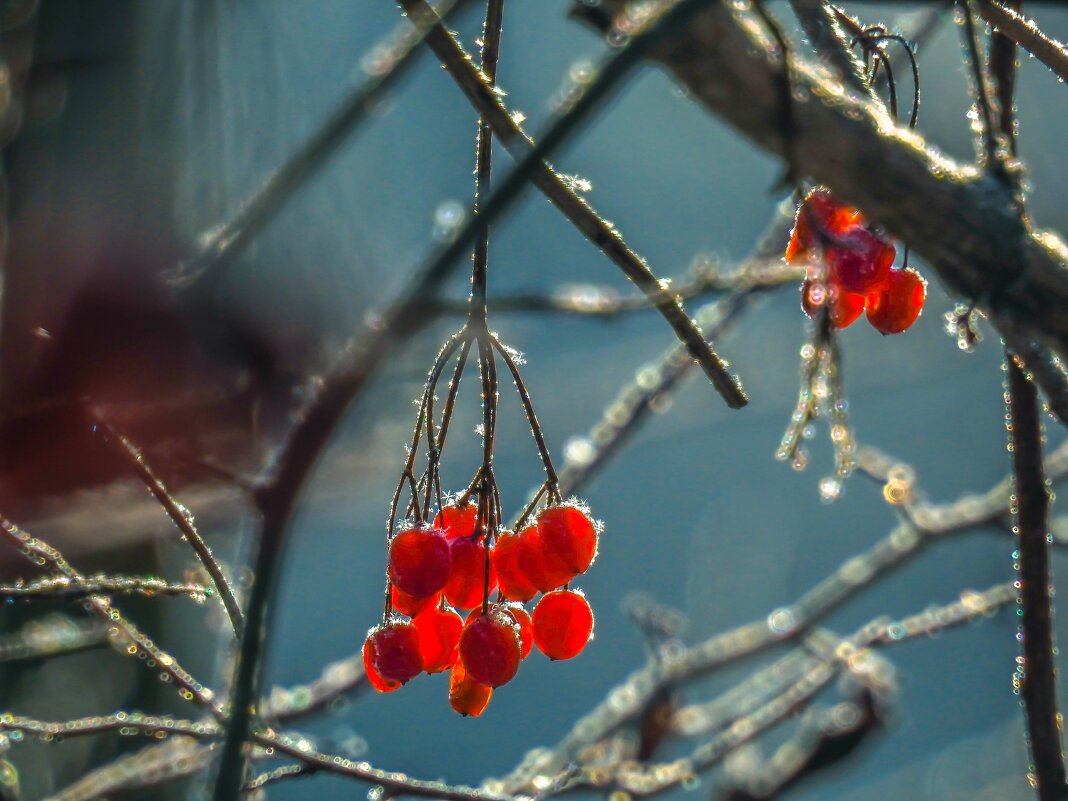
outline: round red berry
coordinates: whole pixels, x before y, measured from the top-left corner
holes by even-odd
[[[424,528],[409,528],[398,533],[390,542],[388,565],[389,578],[401,590],[416,598],[425,598],[442,590],[449,578],[451,563],[449,543],[440,529]]]
[[[865,295],[879,288],[888,278],[896,253],[893,243],[866,228],[858,227],[845,236],[839,238],[825,248],[825,260],[828,266],[828,283],[850,293]]]
[[[375,668],[376,650],[374,639],[369,634],[363,646],[363,663],[368,680],[372,687],[380,693],[392,692],[401,686],[400,682],[388,680],[382,677]]]
[[[464,667],[473,680],[486,686],[495,687],[505,684],[515,676],[519,666],[521,649],[518,627],[511,616],[506,615],[497,607],[492,607],[488,613],[474,615],[468,619],[461,636],[459,648],[459,655]]]
[[[424,664],[419,645],[419,637],[414,625],[404,618],[393,618],[387,624],[376,627],[369,634],[369,640],[372,644],[373,652],[373,668],[385,680],[404,684],[422,672]]]
[[[594,622],[592,610],[582,594],[574,591],[562,590],[544,595],[535,608],[532,618],[534,641],[539,650],[553,660],[571,659],[581,652],[591,637]]]
[[[424,611],[412,621],[418,634],[419,648],[424,664],[424,671],[431,674],[443,671],[451,667],[457,660],[459,639],[463,628],[463,620],[454,609],[434,607]]]
[[[519,535],[503,529],[498,535],[492,551],[491,559],[497,578],[500,590],[504,597],[513,601],[528,601],[537,594],[538,588],[527,576],[520,565],[520,552],[521,544]]]
[[[443,529],[447,538],[451,540],[458,537],[469,537],[475,533],[477,513],[477,505],[469,504],[463,507],[451,506],[444,507],[435,518],[434,523],[435,527]]]
[[[511,617],[519,628],[520,644],[520,658],[525,659],[531,652],[533,645],[533,630],[531,617],[524,607],[518,603],[509,603],[502,606],[505,613]]]
[[[903,270],[893,270],[885,284],[867,297],[867,317],[872,326],[884,334],[899,333],[911,327],[921,314],[926,296],[926,282],[914,269],[908,268]]]
[[[538,526],[534,524],[519,532],[519,566],[525,576],[542,592],[547,592],[564,585],[576,575],[561,562],[547,559]]]
[[[485,550],[483,538],[458,538],[450,540],[451,560],[452,565],[449,577],[443,592],[448,602],[459,609],[470,609],[481,606],[487,591],[486,578],[487,555]],[[492,592],[496,587],[496,574],[493,568],[491,547],[490,554],[488,591]]]
[[[449,685],[449,701],[452,708],[463,716],[479,716],[486,708],[492,696],[493,689],[474,681],[461,662],[457,661],[452,668]]]
[[[864,310],[865,296],[846,292],[843,288],[806,278],[802,285],[801,296],[801,304],[804,311],[810,318],[815,318],[826,303],[828,309],[832,325],[839,329],[847,327],[859,317]]]
[[[440,592],[423,598],[417,598],[404,592],[394,585],[391,588],[391,603],[394,610],[409,617],[414,618],[424,611],[436,605],[440,599]]]
[[[596,525],[582,509],[567,504],[545,508],[538,514],[537,523],[544,555],[547,563],[557,562],[572,574],[569,579],[586,572],[596,555],[598,538]]]
[[[839,203],[827,189],[818,186],[810,192],[799,206],[791,236],[784,258],[789,264],[799,264],[811,259],[814,254],[823,250],[827,240],[843,236],[864,225],[864,216],[856,209]]]

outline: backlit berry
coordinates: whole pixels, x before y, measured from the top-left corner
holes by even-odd
[[[538,526],[534,524],[524,529],[519,533],[519,566],[527,578],[542,592],[547,592],[564,585],[576,575],[560,561],[547,559],[543,546]]]
[[[535,608],[532,616],[534,641],[540,651],[550,658],[556,660],[569,659],[581,652],[591,637],[594,622],[591,608],[582,594],[574,591],[562,590],[544,595]]]
[[[596,555],[598,536],[595,524],[584,511],[574,506],[566,505],[547,507],[538,514],[537,523],[543,551],[547,563],[557,562],[561,564],[572,574],[569,579],[586,572]]]
[[[413,623],[418,634],[420,654],[423,660],[425,673],[436,673],[448,669],[456,662],[458,655],[458,645],[463,626],[463,620],[454,609],[433,607],[425,611],[414,619]]]
[[[794,226],[784,258],[789,264],[800,264],[810,260],[834,240],[846,235],[865,224],[864,216],[856,209],[839,203],[827,189],[818,186],[809,193],[799,206]]]
[[[400,688],[401,683],[383,678],[378,672],[374,665],[376,657],[376,649],[374,639],[369,634],[363,646],[363,663],[368,680],[374,689],[380,693],[388,693]]]
[[[419,638],[415,626],[404,618],[393,618],[387,624],[376,627],[368,634],[373,650],[373,668],[385,680],[404,684],[422,672],[424,664],[419,645]]]
[[[440,594],[436,593],[424,598],[417,598],[402,591],[394,585],[391,589],[391,603],[394,610],[409,617],[414,618],[427,609],[433,607],[439,602]]]
[[[872,326],[884,334],[899,333],[909,328],[920,316],[926,298],[926,282],[914,269],[908,268],[903,270],[892,270],[885,284],[867,297],[867,317]]]
[[[851,293],[865,295],[879,288],[888,278],[896,253],[894,245],[888,240],[865,228],[858,228],[826,247],[824,254],[828,269],[828,283]]]
[[[457,712],[465,716],[479,716],[486,708],[492,696],[493,688],[475,682],[465,669],[461,662],[457,661],[452,668],[449,685],[449,698],[450,706]]]
[[[859,317],[864,310],[865,296],[847,292],[843,289],[832,284],[807,279],[802,283],[801,304],[804,311],[809,317],[815,318],[823,307],[827,306],[831,322],[834,327],[840,329],[847,327]]]
[[[538,588],[527,576],[520,565],[520,538],[518,534],[503,529],[497,536],[492,553],[491,558],[497,577],[500,590],[504,597],[513,601],[528,601],[537,594]]]
[[[521,648],[518,627],[511,616],[504,614],[499,607],[491,607],[488,613],[471,616],[465,626],[460,640],[459,656],[467,672],[476,682],[492,687],[503,685],[514,677],[519,667]]]
[[[443,592],[448,602],[459,609],[471,609],[481,605],[486,593],[486,554],[482,538],[456,538],[449,541],[451,552],[451,571]],[[496,587],[496,577],[491,558],[490,562],[488,591],[492,592]]]
[[[391,540],[389,550],[388,571],[391,581],[401,590],[416,598],[425,598],[442,590],[450,577],[451,557],[449,544],[441,530],[428,528],[409,528],[400,532]]]
[[[519,628],[520,644],[520,658],[525,659],[531,652],[533,645],[533,630],[531,617],[524,607],[518,603],[509,603],[502,606],[503,611],[513,619]]]
[[[449,506],[444,507],[435,518],[434,523],[436,527],[444,530],[446,538],[450,540],[459,537],[469,537],[475,533],[477,513],[477,505],[469,504],[463,507]]]

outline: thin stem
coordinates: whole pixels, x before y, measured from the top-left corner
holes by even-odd
[[[960,12],[959,17],[963,25],[965,46],[968,61],[972,71],[973,87],[979,114],[980,134],[986,166],[992,169],[998,162],[994,117],[988,80],[981,53],[981,48],[973,14],[973,4],[968,0],[960,0]]]
[[[450,381],[448,393],[443,409],[441,422],[436,441],[431,449],[428,459],[428,471],[433,478],[433,485],[436,490],[438,507],[442,505],[439,465],[455,406],[462,377],[470,351],[472,340],[467,338],[463,343],[453,375]],[[426,489],[425,505],[429,507],[431,486],[428,482]]]
[[[1044,34],[1036,24],[1005,4],[989,0],[980,0],[979,11],[991,25],[995,26],[1000,33],[1012,39],[1045,65],[1063,80],[1068,82],[1068,46]]]
[[[679,26],[704,4],[704,0],[682,0],[604,64],[597,78],[566,115],[555,122],[536,145],[528,138],[453,36],[440,24],[430,35],[427,41],[465,94],[519,163],[488,199],[480,214],[474,217],[449,246],[442,250],[435,264],[460,258],[481,230],[508,208],[529,179],[534,183],[592,243],[602,250],[642,291],[670,325],[731,408],[743,407],[748,401],[736,378],[708,344],[674,295],[666,290],[641,257],[630,249],[613,226],[604,221],[545,160],[568,139],[591,112],[665,34]],[[425,0],[399,0],[408,13],[433,13]]]
[[[1009,356],[1006,360],[1009,442],[1014,472],[1016,526],[1019,538],[1018,560],[1023,660],[1016,679],[1020,685],[1026,714],[1034,777],[1040,801],[1053,801],[1068,798],[1056,689],[1056,651],[1052,623],[1051,574],[1049,560],[1048,512],[1049,496],[1042,464],[1042,431],[1036,389],[1013,358]]]
[[[126,460],[178,528],[209,575],[229,618],[235,637],[240,638],[244,625],[244,616],[231,586],[210,548],[197,529],[192,513],[177,501],[147,463],[142,452],[127,438],[118,432],[109,422],[98,415],[94,415],[106,438]]]

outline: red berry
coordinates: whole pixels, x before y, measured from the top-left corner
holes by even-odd
[[[443,609],[435,607],[425,611],[414,619],[413,623],[418,634],[420,653],[423,659],[425,672],[432,674],[443,671],[451,667],[457,660],[459,639],[463,628],[463,620],[457,612],[450,608]]]
[[[444,507],[435,518],[434,523],[435,527],[443,529],[447,538],[451,540],[458,537],[469,537],[475,533],[477,513],[477,505],[469,504],[463,507],[449,506]]]
[[[492,607],[487,614],[480,614],[470,617],[465,626],[460,640],[459,656],[467,672],[475,682],[492,687],[503,685],[514,677],[518,669],[521,651],[518,627],[511,616],[507,615],[498,607]]]
[[[373,650],[373,668],[383,679],[404,684],[422,672],[424,664],[419,645],[419,637],[414,625],[403,618],[393,618],[385,625],[378,626],[368,634]]]
[[[559,561],[547,559],[537,524],[528,527],[519,533],[519,566],[528,579],[542,592],[548,592],[567,583],[575,574]]]
[[[421,528],[410,528],[400,532],[390,541],[388,567],[389,578],[401,590],[416,598],[424,598],[432,595],[443,589],[450,575],[451,559],[449,545],[441,529]]]
[[[493,688],[475,682],[465,669],[461,661],[457,661],[452,668],[449,685],[449,699],[451,707],[457,712],[464,716],[479,716],[486,708],[492,696]]]
[[[392,692],[401,686],[400,682],[387,680],[380,675],[374,665],[376,657],[376,649],[374,639],[369,634],[363,646],[363,663],[368,680],[374,689],[380,693]]]
[[[920,316],[926,298],[926,282],[914,269],[908,268],[903,270],[892,270],[886,283],[867,297],[867,318],[874,328],[884,334],[899,333],[909,328]]]
[[[824,242],[847,234],[866,223],[863,216],[857,209],[839,203],[827,189],[818,186],[808,194],[799,207],[789,243],[784,258],[789,264],[798,264],[809,260],[815,252],[822,250]]]
[[[439,602],[440,594],[436,593],[424,598],[417,598],[404,592],[395,586],[391,586],[391,596],[392,608],[396,611],[409,617],[414,618],[424,611],[434,606]]]
[[[546,563],[558,562],[571,572],[573,577],[586,572],[596,555],[598,536],[595,524],[584,511],[574,506],[560,505],[543,509],[538,516],[537,523]]]
[[[866,295],[885,283],[889,275],[896,253],[895,247],[889,240],[865,228],[856,228],[846,236],[839,238],[825,249],[825,259],[828,265],[828,283],[851,293]]]
[[[471,609],[481,605],[486,594],[486,554],[482,538],[457,538],[450,541],[452,569],[444,589],[445,597],[449,603],[460,609]],[[488,591],[492,592],[496,587],[496,577],[491,558],[490,562]],[[492,558],[492,547],[489,554]]]
[[[847,292],[839,287],[806,278],[802,285],[801,305],[805,313],[810,317],[815,318],[823,305],[827,302],[832,325],[839,329],[845,328],[857,319],[864,310],[865,296]]]
[[[519,628],[520,644],[521,647],[520,658],[525,659],[531,652],[533,645],[533,634],[532,621],[530,615],[522,605],[518,603],[508,603],[503,606],[503,611],[511,617]]]
[[[500,589],[505,598],[515,601],[528,601],[537,594],[538,588],[528,577],[521,567],[520,560],[521,541],[518,534],[503,529],[498,535],[492,551],[491,560],[496,573]]]
[[[594,622],[591,608],[582,594],[574,591],[562,590],[544,595],[535,608],[533,615],[533,631],[535,644],[547,656],[554,660],[572,658],[582,651],[591,636]]]

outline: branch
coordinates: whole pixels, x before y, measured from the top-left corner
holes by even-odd
[[[669,43],[654,54],[689,90],[695,98],[772,154],[792,157],[799,170],[884,225],[926,259],[955,294],[975,301],[999,331],[1041,341],[1062,355],[1068,351],[1068,253],[1068,246],[1052,233],[1031,231],[1022,215],[1014,188],[981,172],[948,159],[918,135],[897,127],[880,105],[843,88],[840,83],[802,59],[794,59],[792,81],[794,92],[811,100],[793,105],[796,133],[788,155],[778,127],[777,61],[771,56],[773,49],[748,11],[716,3],[707,6]],[[619,11],[622,0],[604,0],[602,11]],[[607,26],[601,13],[585,16],[603,28]]]
[[[0,732],[16,732],[36,736],[46,741],[74,736],[92,735],[113,732],[118,732],[124,735],[135,733],[151,736],[183,735],[199,738],[218,736],[220,729],[212,720],[200,722],[147,715],[137,711],[129,712],[120,711],[105,716],[93,716],[59,722],[47,721],[5,713],[0,715]]]
[[[731,408],[742,407],[747,401],[736,379],[727,372],[726,366],[710,347],[673,294],[667,291],[642,258],[629,248],[617,230],[597,214],[587,202],[577,194],[568,181],[544,161],[615,82],[619,80],[666,28],[675,26],[694,11],[700,0],[683,0],[644,35],[636,37],[600,70],[599,76],[565,117],[560,118],[536,145],[524,132],[484,76],[477,70],[460,44],[442,25],[436,26],[428,37],[428,43],[465,94],[502,143],[518,162],[517,166],[454,243],[458,251],[505,208],[504,203],[530,180],[597,247],[633,281],[669,324]],[[399,0],[411,16],[434,14],[425,0]]]
[[[9,585],[0,584],[0,603],[18,601],[74,601],[85,600],[88,595],[113,594],[138,594],[146,597],[163,596],[184,596],[200,603],[212,594],[212,589],[196,583],[172,583],[159,578],[139,576],[113,576],[98,574],[85,577],[77,582],[65,577],[46,578],[25,582],[21,580]]]
[[[1000,3],[993,0],[980,0],[979,11],[990,24],[996,27],[999,32],[1013,40],[1043,63],[1064,81],[1068,81],[1068,47],[1056,40],[1045,35],[1034,22]]]
[[[105,437],[125,459],[175,524],[209,575],[222,602],[236,637],[240,637],[244,624],[244,617],[232,588],[211,550],[197,529],[192,513],[175,499],[147,463],[142,452],[129,440],[98,414],[94,414]]]

